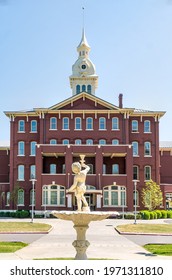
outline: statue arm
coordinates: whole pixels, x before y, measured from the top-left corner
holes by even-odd
[[[74,177],[74,181],[72,186],[68,189],[67,188],[66,192],[71,192],[76,189],[77,185],[77,181],[76,177]]]
[[[88,173],[90,169],[90,167],[89,166],[83,163],[82,166],[84,168],[86,168],[81,172]]]

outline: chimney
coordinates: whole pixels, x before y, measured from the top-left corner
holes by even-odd
[[[123,108],[123,94],[121,92],[119,95],[119,108]]]

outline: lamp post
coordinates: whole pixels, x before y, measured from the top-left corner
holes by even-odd
[[[134,202],[135,200],[134,207],[134,216],[135,220],[134,218],[134,224],[137,224],[136,217],[137,203],[136,204],[137,197],[137,193],[136,192],[137,188],[137,184],[138,180],[133,180],[134,186]]]
[[[32,183],[32,203],[31,218],[31,223],[33,223],[34,215],[34,206],[35,194],[34,196],[35,189],[35,185],[36,179],[34,177],[30,180]]]

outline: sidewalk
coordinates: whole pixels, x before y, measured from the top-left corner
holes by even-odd
[[[163,257],[153,256],[143,248],[129,240],[125,237],[123,235],[119,235],[114,229],[116,225],[124,223],[133,223],[133,221],[120,220],[110,219],[90,223],[89,228],[87,232],[87,240],[91,243],[87,250],[87,254],[88,258],[104,258],[122,260],[157,260],[172,259],[172,257]],[[65,221],[58,219],[47,219],[43,220],[35,220],[35,222],[39,222],[51,224],[53,228],[50,233],[45,235],[39,239],[33,242],[28,246],[14,253],[4,254],[0,254],[0,260],[27,260],[49,258],[60,258],[75,257],[75,250],[72,245],[72,243],[76,238],[76,233],[73,227],[73,223],[69,221]],[[157,223],[157,220],[154,222]]]

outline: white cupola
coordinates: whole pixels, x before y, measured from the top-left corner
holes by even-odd
[[[95,66],[89,58],[90,47],[87,41],[85,34],[85,30],[83,29],[81,41],[77,48],[78,54],[79,55],[77,60],[72,67],[72,75],[68,78],[70,78],[70,87],[71,85],[73,95],[80,94],[78,93],[84,92],[90,94],[95,95],[95,89],[97,88],[98,82],[98,77],[96,74]]]

